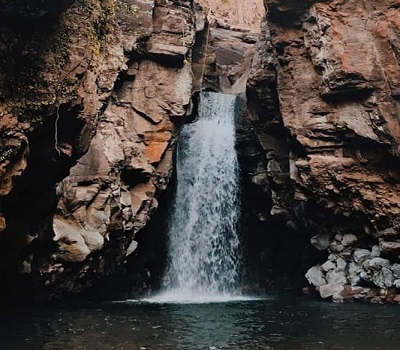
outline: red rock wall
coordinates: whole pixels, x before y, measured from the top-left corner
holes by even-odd
[[[189,109],[192,85],[190,62],[195,36],[195,19],[192,1],[171,2],[148,0],[80,0],[61,3],[55,14],[51,4],[39,1],[26,13],[26,7],[18,8],[4,6],[0,13],[5,19],[15,15],[20,22],[0,21],[1,40],[0,51],[1,58],[10,57],[9,66],[0,68],[0,276],[3,283],[2,293],[14,293],[19,283],[34,284],[47,299],[68,293],[77,294],[97,281],[120,270],[137,247],[135,236],[147,223],[169,181],[172,170],[172,157],[178,129],[176,125]],[[50,28],[43,30],[40,23],[49,23]],[[26,31],[24,20],[34,27]]]
[[[259,139],[269,157],[269,179],[275,186],[272,191],[273,206],[266,215],[286,215],[286,225],[293,231],[300,231],[309,236],[326,235],[329,242],[323,249],[328,249],[324,259],[330,258],[336,266],[332,269],[342,278],[327,277],[327,270],[318,268],[332,293],[324,291],[322,295],[339,297],[341,290],[370,284],[378,289],[399,286],[396,273],[390,266],[398,262],[398,245],[400,233],[400,173],[399,169],[400,141],[400,102],[399,93],[400,71],[400,1],[314,1],[266,0],[265,4],[268,13],[248,84],[249,118],[259,131]],[[357,249],[367,249],[370,253],[373,246],[380,247],[378,256],[388,260],[389,271],[383,284],[376,275],[382,274],[382,268],[360,267],[360,261],[355,261],[354,254]],[[342,245],[345,234],[354,234],[358,240],[348,245]],[[360,280],[352,278],[351,263],[360,269],[355,275],[365,274]],[[337,267],[338,257],[343,258],[346,266]],[[392,234],[384,235],[378,233],[388,229]],[[320,285],[310,282],[319,289]]]

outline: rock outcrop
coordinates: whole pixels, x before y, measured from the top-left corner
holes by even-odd
[[[171,175],[173,152],[179,123],[189,110],[192,87],[191,57],[196,33],[193,1],[129,0],[110,0],[42,1],[29,2],[22,0],[12,5],[3,0],[0,12],[0,55],[3,63],[0,68],[0,276],[3,294],[29,294],[25,287],[35,285],[45,299],[56,298],[65,294],[76,294],[121,268],[137,246],[135,235],[145,226],[158,203],[157,199],[168,183]]]
[[[211,26],[215,26],[227,29],[242,31],[247,31],[255,33],[259,33],[260,29],[260,23],[264,15],[264,11],[263,0],[247,0],[245,3],[240,0],[199,0],[199,2],[203,7],[206,13]]]
[[[227,93],[239,94],[245,92],[247,78],[249,74],[256,43],[258,39],[260,19],[264,12],[261,0],[252,0],[244,7],[243,2],[224,2],[204,0],[199,0],[199,4],[203,6],[203,11],[198,12],[204,19],[197,22],[204,24],[198,28],[200,35],[200,39],[194,55],[193,70],[196,81],[201,81],[201,87],[196,85],[195,90],[210,89]]]
[[[279,221],[286,226],[291,237],[302,237],[308,241],[298,261],[303,263],[303,272],[311,285],[315,287],[323,298],[332,297],[336,300],[352,298],[379,300],[400,300],[398,276],[400,223],[400,178],[399,167],[400,131],[399,127],[400,115],[400,1],[313,1],[266,0],[267,14],[248,85],[249,119],[256,128],[268,162],[267,171],[272,202],[260,209],[259,217],[267,217],[269,221]],[[258,182],[256,173],[253,182]]]

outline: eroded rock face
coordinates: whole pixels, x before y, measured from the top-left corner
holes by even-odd
[[[258,39],[261,19],[264,13],[263,5],[261,0],[250,0],[244,7],[241,1],[226,2],[199,0],[198,4],[202,6],[202,11],[197,11],[198,25],[199,47],[196,48],[194,57],[193,72],[197,81],[201,81],[201,86],[195,85],[195,90],[210,89],[230,94],[237,94],[244,93],[255,49],[255,44]]]
[[[205,0],[199,0],[199,2],[204,8],[207,15],[208,19],[212,26],[216,26],[229,29],[249,31],[257,33],[260,31],[260,23],[264,13],[263,0],[248,0],[245,4],[240,0],[221,1]]]
[[[343,270],[335,266],[332,273],[321,270],[327,282],[326,289],[308,280],[320,290],[322,297],[374,299],[393,299],[397,291],[387,293],[381,290],[395,286],[392,268],[398,261],[398,234],[400,229],[399,164],[399,133],[400,103],[398,90],[400,78],[400,10],[398,1],[365,2],[353,1],[317,1],[297,2],[286,0],[271,0],[265,2],[268,8],[268,21],[264,26],[248,84],[249,118],[258,131],[260,142],[274,171],[268,174],[271,185],[272,207],[266,207],[271,218],[277,212],[287,213],[281,219],[292,233],[309,238],[302,258],[305,274],[311,263],[309,239],[318,235],[329,237],[330,246],[318,244],[318,249],[326,249],[326,255],[319,255],[320,266],[329,260],[347,265]],[[389,265],[380,267],[360,266],[360,248],[376,255],[378,248],[381,256],[389,261]],[[335,256],[328,260],[329,253]],[[366,284],[370,290],[363,290]]]
[[[192,1],[171,2],[148,0],[100,1],[62,1],[57,5],[38,1],[36,6],[5,6],[0,12],[0,16],[26,18],[39,33],[29,32],[15,23],[1,22],[0,29],[4,43],[0,47],[0,56],[10,56],[7,67],[1,67],[0,76],[0,232],[0,269],[4,292],[11,290],[21,281],[32,280],[45,298],[55,298],[65,294],[75,294],[91,286],[93,282],[115,273],[136,249],[135,234],[145,226],[158,203],[157,198],[168,184],[172,170],[172,156],[177,133],[176,122],[186,115],[190,102],[192,86],[191,51],[195,37],[195,20]],[[38,66],[27,64],[34,58],[40,61]],[[41,31],[48,31],[51,27],[49,36],[40,37]]]

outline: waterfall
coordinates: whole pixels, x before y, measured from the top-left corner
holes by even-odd
[[[183,127],[178,147],[177,162],[177,190],[169,220],[168,265],[163,282],[163,291],[159,297],[166,300],[187,301],[204,299],[210,300],[235,294],[237,289],[239,271],[237,222],[240,214],[238,197],[239,181],[238,161],[235,146],[235,114],[236,96],[216,93],[204,93],[200,101],[198,121]]]

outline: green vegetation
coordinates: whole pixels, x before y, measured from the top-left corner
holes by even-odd
[[[93,49],[93,53],[96,58],[105,47],[107,36],[112,33],[114,27],[115,5],[115,0],[105,0],[101,1],[85,0],[79,0],[79,5],[84,16],[88,18],[89,25],[88,32],[88,37]]]
[[[121,11],[124,13],[131,14],[131,15],[139,13],[138,12],[138,8],[135,6],[127,3],[123,1],[118,1],[116,5],[116,9],[119,11]]]
[[[16,147],[8,146],[4,149],[3,150],[0,144],[1,155],[0,153],[0,163],[7,159],[8,159],[14,156],[18,153],[19,149],[20,148]]]
[[[46,37],[47,32],[42,29],[19,37],[16,46],[6,52],[0,52],[0,57],[10,57],[7,68],[3,74],[8,82],[9,90],[8,96],[0,96],[7,104],[12,113],[19,116],[20,120],[35,123],[41,122],[42,116],[48,114],[57,104],[64,103],[74,97],[76,86],[76,79],[69,77],[68,66],[72,41],[82,43],[92,49],[87,52],[81,51],[82,59],[89,63],[89,68],[96,69],[100,56],[106,45],[108,36],[114,29],[114,10],[115,0],[77,0],[70,10],[71,14],[65,13],[67,18],[52,26],[51,34]],[[70,28],[68,23],[77,22],[72,13],[79,13],[79,26]],[[23,44],[25,52],[21,53],[20,48]]]
[[[45,42],[36,36],[32,36],[27,43],[30,48],[29,53],[20,59],[18,63],[14,62],[16,74],[9,77],[9,83],[12,89],[12,98],[10,99],[9,106],[12,112],[20,117],[22,121],[38,122],[41,118],[41,113],[47,108],[53,106],[56,101],[65,91],[62,81],[59,76],[64,66],[68,63],[69,57],[68,51],[69,37],[69,32],[67,27],[59,26],[49,38]]]

